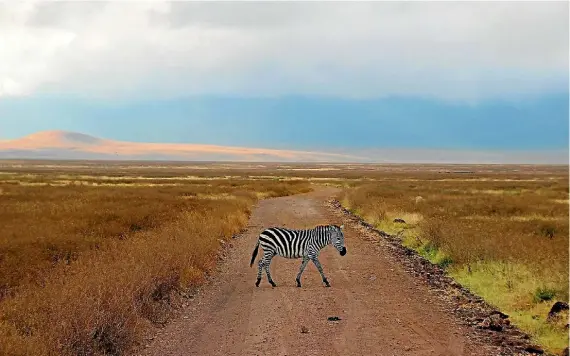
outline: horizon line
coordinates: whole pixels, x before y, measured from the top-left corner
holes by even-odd
[[[86,136],[90,138],[119,143],[147,144],[184,145],[205,146],[229,148],[256,149],[265,149],[273,151],[293,151],[301,153],[321,153],[334,155],[343,154],[335,150],[343,150],[355,152],[392,150],[390,151],[429,151],[452,152],[469,152],[492,153],[526,153],[561,152],[565,151],[570,153],[570,146],[555,148],[538,148],[534,149],[520,148],[499,149],[489,148],[458,148],[418,147],[396,147],[376,146],[352,148],[346,148],[341,146],[317,148],[274,148],[258,146],[205,143],[183,142],[157,141],[138,141],[110,138],[100,135],[91,134],[84,131],[78,131],[62,129],[49,129],[34,131],[30,133],[13,138],[4,138],[0,137],[0,143],[6,143],[12,141],[16,141],[40,134],[54,133],[65,134],[76,134]],[[320,149],[334,152],[315,151]]]
[[[398,165],[411,166],[421,165],[428,166],[522,166],[570,166],[570,163],[496,163],[491,162],[487,163],[471,163],[449,162],[355,162],[348,162],[321,161],[317,162],[303,161],[282,161],[236,161],[214,160],[162,160],[139,158],[141,159],[104,159],[86,158],[82,159],[34,158],[0,158],[0,162],[20,161],[51,162],[105,162],[120,163],[137,162],[160,163],[173,163],[177,164],[184,163],[189,163],[198,165],[217,164],[224,164],[245,165],[249,164],[262,165],[311,165],[315,166],[324,165],[334,165],[338,166],[349,165],[374,166],[394,166]]]
[[[501,149],[481,148],[477,149],[455,148],[380,147],[357,148],[327,147],[307,149],[283,148],[279,149],[248,146],[237,146],[213,144],[142,142],[107,139],[75,131],[57,130],[45,130],[26,135],[16,139],[0,140],[0,159],[96,161],[216,162],[298,163],[303,164],[313,163],[328,164],[492,164],[568,165],[570,151],[568,147],[543,149]]]

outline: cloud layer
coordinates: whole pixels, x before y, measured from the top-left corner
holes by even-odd
[[[280,2],[132,2],[37,2],[3,2],[0,9],[0,96],[60,93],[92,97],[134,98],[155,97],[175,97],[210,94],[257,96],[293,95],[318,95],[348,97],[376,97],[390,95],[410,95],[454,99],[509,98],[568,90],[568,2],[356,2],[352,3]]]

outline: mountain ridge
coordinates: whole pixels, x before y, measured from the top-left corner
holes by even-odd
[[[13,140],[0,140],[0,159],[37,159],[60,160],[118,160],[157,161],[209,161],[262,162],[351,163],[464,164],[568,164],[568,150],[536,150],[500,151],[425,149],[410,148],[406,149],[382,148],[329,152],[322,150],[299,150],[273,149],[207,144],[179,143],[151,143],[123,141],[97,137],[79,132],[59,130],[48,130],[36,132]]]
[[[123,141],[101,138],[79,132],[60,130],[48,130],[37,132],[17,139],[0,141],[0,158],[32,158],[36,157],[60,159],[88,157],[92,159],[122,159],[126,158],[147,159],[158,156],[164,159],[196,160],[201,161],[221,160],[240,161],[285,161],[289,162],[300,161],[316,162],[335,161],[343,162],[350,161],[358,162],[365,158],[352,155],[335,153],[312,151],[271,149],[186,143],[150,143]]]

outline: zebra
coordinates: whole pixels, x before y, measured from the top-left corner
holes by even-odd
[[[260,244],[264,251],[263,257],[258,261],[258,270],[257,279],[255,284],[258,288],[262,277],[262,269],[265,268],[268,280],[272,287],[276,287],[276,283],[272,280],[270,272],[270,266],[272,259],[276,255],[290,259],[295,259],[302,258],[299,272],[296,278],[297,287],[301,287],[301,276],[309,261],[312,261],[318,270],[326,287],[331,287],[323,271],[321,264],[318,259],[318,255],[323,248],[331,244],[338,250],[341,256],[346,255],[347,251],[345,246],[343,230],[345,225],[338,226],[336,225],[320,225],[312,229],[300,230],[296,230],[280,227],[271,227],[264,230],[259,236],[251,258],[250,267],[253,266]]]

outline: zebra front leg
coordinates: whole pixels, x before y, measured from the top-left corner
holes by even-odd
[[[322,267],[317,257],[313,257],[315,258],[312,258],[313,263],[314,263],[318,270],[326,287],[330,287],[330,285],[325,275]]]
[[[300,270],[296,278],[297,287],[301,287],[301,280],[300,282],[301,276],[309,261],[309,259],[308,257],[304,257],[302,263],[300,267]]]
[[[270,266],[273,256],[269,256],[267,260],[267,263],[265,263],[265,268],[267,276],[269,283],[273,286],[271,287],[276,287],[276,285],[272,279],[270,272]]]
[[[264,266],[264,260],[262,259],[260,259],[258,263],[258,271],[256,283],[255,282],[256,287],[260,287],[259,286],[262,276],[262,270]]]

